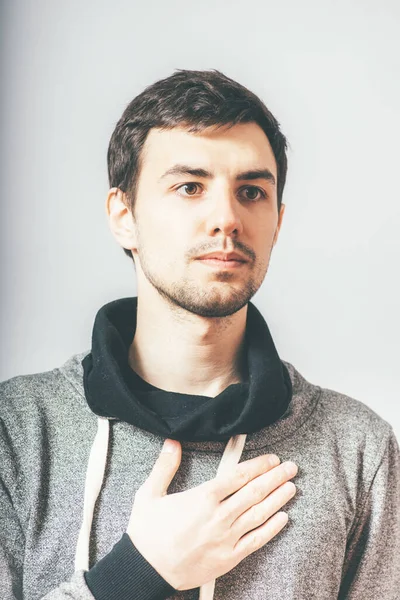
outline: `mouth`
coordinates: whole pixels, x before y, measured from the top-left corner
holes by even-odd
[[[219,269],[237,269],[243,266],[248,263],[245,261],[232,259],[228,260],[219,259],[215,258],[208,258],[207,257],[203,258],[197,259],[199,262],[207,266]]]

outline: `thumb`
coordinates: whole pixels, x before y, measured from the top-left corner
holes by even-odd
[[[162,448],[159,456],[153,467],[152,471],[143,486],[154,496],[161,496],[165,495],[181,463],[181,455],[182,451],[180,442],[176,440],[166,439]]]

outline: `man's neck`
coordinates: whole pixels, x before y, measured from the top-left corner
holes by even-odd
[[[215,397],[230,385],[243,381],[246,375],[246,356],[244,343],[247,312],[247,305],[236,313],[227,317],[219,318],[206,318],[181,310],[173,310],[163,301],[156,307],[138,299],[136,332],[129,351],[129,365],[143,379],[157,388],[179,393]]]

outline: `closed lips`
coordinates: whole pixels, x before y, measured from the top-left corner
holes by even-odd
[[[199,257],[200,260],[204,260],[211,259],[225,261],[230,261],[247,262],[245,258],[238,254],[234,253],[226,254],[220,253],[216,252],[218,253],[213,253]]]

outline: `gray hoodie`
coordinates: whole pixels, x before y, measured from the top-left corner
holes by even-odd
[[[148,476],[160,452],[164,439],[125,422],[98,418],[89,408],[84,395],[82,360],[87,351],[73,356],[61,367],[42,373],[15,377],[0,384],[0,599],[94,600],[83,573],[108,554],[126,531],[135,492]],[[400,600],[400,450],[391,426],[363,403],[340,393],[311,384],[290,363],[283,361],[289,371],[293,389],[292,401],[284,415],[275,423],[247,436],[240,460],[246,460],[265,453],[276,453],[282,461],[292,460],[300,467],[294,481],[298,492],[284,507],[290,521],[276,537],[215,582],[214,599],[219,600],[332,600],[338,598],[352,600]],[[169,489],[169,494],[184,490],[214,478],[227,443],[215,442],[182,442],[182,463]],[[97,501],[89,510],[90,522],[83,534],[84,495],[90,496],[92,481],[101,488]],[[198,589],[175,593],[171,598],[194,599],[200,594]],[[87,473],[90,452],[95,438],[92,463]],[[101,462],[102,454],[105,462],[104,474]]]

